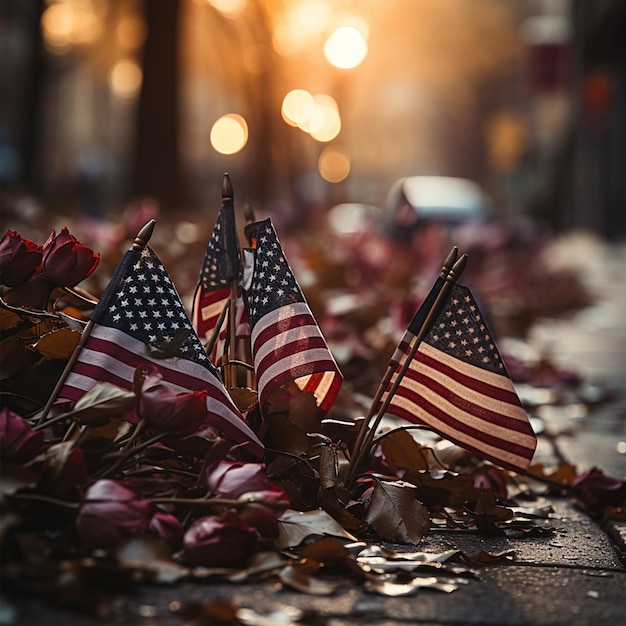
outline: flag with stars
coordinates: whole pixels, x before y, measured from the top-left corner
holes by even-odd
[[[326,413],[334,402],[342,383],[342,376],[289,265],[280,244],[270,218],[247,226],[246,234],[254,248],[254,267],[248,280],[244,277],[245,288],[251,331],[251,346],[257,380],[260,406],[263,410],[271,394],[283,386],[293,383],[303,392],[312,393],[320,413]]]
[[[204,341],[208,341],[212,338],[221,314],[230,297],[231,284],[239,278],[241,261],[234,214],[234,206],[232,202],[225,202],[220,209],[213,232],[204,257],[194,298],[191,317],[193,325],[199,337]],[[228,320],[224,319],[210,355],[213,362],[218,366],[223,365],[227,334]],[[237,303],[236,312],[237,328],[236,333],[238,337],[250,335],[245,314],[245,308],[239,296]]]
[[[192,326],[183,304],[166,270],[154,252],[147,246],[143,251],[131,250],[127,251],[91,317],[93,327],[58,396],[76,401],[98,382],[108,382],[128,390],[132,389],[135,369],[155,367],[163,376],[163,381],[177,392],[207,390],[207,423],[212,425],[237,442],[247,444],[246,448],[261,458],[264,447],[247,424],[226,391]]]
[[[501,467],[522,473],[528,469],[536,447],[537,440],[490,332],[469,289],[460,285],[455,285],[437,318],[419,346],[387,409],[389,413],[415,424],[424,424],[444,437],[478,456]],[[410,352],[409,341],[404,341],[404,354],[397,368],[399,370]],[[380,404],[387,398],[385,393]]]

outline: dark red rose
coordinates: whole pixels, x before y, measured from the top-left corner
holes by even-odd
[[[183,544],[189,560],[192,565],[211,567],[237,567],[242,565],[260,548],[256,530],[252,528],[233,511],[229,510],[218,516],[209,516],[198,519],[191,526],[184,536]]]
[[[138,493],[115,480],[103,479],[95,482],[89,487],[84,496],[83,503],[76,521],[76,527],[82,541],[90,548],[114,548],[124,539],[147,529],[151,520],[154,509],[153,503],[148,500],[141,499]]]
[[[32,431],[29,425],[22,417],[5,407],[0,412],[0,456],[5,460],[20,463],[26,462],[32,459],[41,451],[44,441],[44,435],[42,431]]]
[[[55,284],[62,287],[72,287],[88,277],[95,269],[99,263],[100,255],[81,243],[64,227],[58,236],[53,230],[43,247],[43,269],[46,276]]]
[[[197,391],[177,392],[164,383],[161,375],[156,373],[147,376],[144,380],[139,395],[139,415],[148,421],[154,429],[165,432],[169,431],[190,432],[206,420],[207,416],[207,390]]]
[[[9,287],[14,287],[24,282],[29,279],[41,264],[42,260],[42,247],[29,240],[23,238],[15,231],[8,229],[0,243],[0,283]]]
[[[156,512],[150,520],[149,525],[149,531],[174,548],[178,547],[181,543],[184,534],[182,526],[177,518],[170,514],[162,512]]]
[[[263,491],[272,488],[267,478],[265,465],[260,463],[253,463],[225,461],[221,461],[207,468],[207,485],[215,493],[225,498],[235,499],[245,493]]]

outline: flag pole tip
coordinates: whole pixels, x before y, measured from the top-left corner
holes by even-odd
[[[223,203],[233,202],[234,198],[233,188],[228,173],[225,173],[223,177],[222,186],[222,199]]]
[[[464,253],[453,265],[449,275],[455,282],[459,278],[464,271],[467,263],[468,255]]]
[[[136,237],[131,247],[134,249],[139,251],[144,249],[151,237],[153,233],[156,223],[156,219],[151,219],[141,228]]]
[[[458,247],[454,246],[450,251],[444,261],[442,270],[447,274],[457,260],[458,258]]]

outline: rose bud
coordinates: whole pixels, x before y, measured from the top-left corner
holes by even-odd
[[[62,287],[72,287],[88,277],[95,269],[99,263],[100,255],[87,246],[82,244],[64,227],[58,236],[53,230],[43,247],[43,269],[46,276],[55,284]]]
[[[177,518],[173,515],[161,512],[157,512],[150,520],[149,525],[149,531],[174,548],[178,547],[181,543],[184,532],[182,526]]]
[[[81,509],[76,521],[76,528],[81,539],[89,548],[113,548],[124,539],[148,528],[154,507],[151,501],[141,499],[135,491],[114,480],[103,479],[95,482],[86,491]]]
[[[44,435],[42,431],[32,431],[29,425],[22,417],[5,407],[0,412],[0,456],[5,460],[20,463],[26,462],[32,459],[41,451],[44,441]]]
[[[226,498],[237,498],[244,493],[261,491],[272,488],[267,478],[265,465],[260,463],[221,461],[207,468],[207,486],[215,493]]]
[[[8,229],[0,243],[0,283],[9,287],[14,287],[24,282],[29,279],[40,265],[42,261],[42,247],[29,240],[23,238],[15,231]]]
[[[138,412],[140,416],[148,421],[154,429],[164,432],[171,431],[190,432],[206,420],[208,411],[206,402],[207,394],[206,390],[190,392],[177,392],[164,383],[160,374],[151,374],[146,377],[141,387],[138,404]]]
[[[237,567],[243,565],[251,555],[259,549],[259,543],[256,531],[247,524],[231,509],[218,516],[209,516],[198,519],[191,526],[184,536],[183,544],[191,564],[210,567]]]

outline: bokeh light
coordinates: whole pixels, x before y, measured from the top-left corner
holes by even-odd
[[[235,19],[241,16],[247,5],[247,0],[207,0],[208,4],[217,10],[226,17],[231,19]]]
[[[100,39],[103,30],[102,21],[98,14],[91,10],[91,6],[87,4],[60,2],[46,8],[41,18],[41,30],[45,43],[52,52],[59,53],[66,52],[71,45],[80,45],[91,44]]]
[[[126,16],[120,20],[116,28],[115,32],[117,40],[122,46],[129,49],[133,49],[139,47],[144,43],[147,36],[147,28],[144,21],[141,18],[132,16]]]
[[[126,59],[118,62],[111,68],[108,78],[109,85],[114,93],[120,98],[131,99],[135,98],[138,94],[142,84],[143,76],[140,66],[134,61]]]
[[[318,170],[323,179],[331,183],[337,183],[346,179],[350,172],[351,162],[350,154],[344,148],[337,146],[329,146],[322,151],[318,161]]]
[[[213,148],[221,154],[230,155],[234,154],[242,150],[245,146],[248,140],[248,126],[246,121],[241,115],[235,114],[226,114],[218,119],[213,125],[210,132],[210,141]]]
[[[352,26],[342,26],[334,31],[327,40],[324,45],[324,53],[328,61],[334,66],[341,69],[350,69],[359,65],[364,59],[368,51],[367,43],[364,37],[358,29]]]
[[[336,101],[330,96],[325,94],[317,94],[314,98],[316,109],[314,116],[316,118],[314,126],[308,131],[315,140],[322,142],[327,142],[333,140],[339,133],[341,129],[341,119]]]
[[[311,117],[315,111],[315,104],[313,96],[307,91],[302,89],[296,89],[291,91],[284,97],[281,108],[281,114],[286,123],[292,126],[297,127]]]

